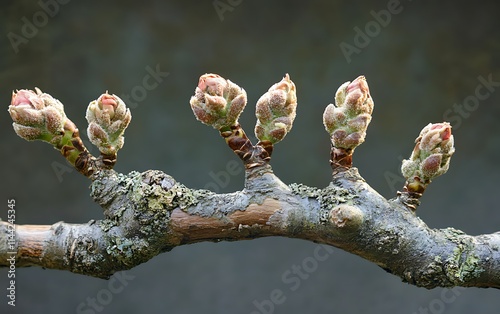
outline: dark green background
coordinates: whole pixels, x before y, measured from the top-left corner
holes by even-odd
[[[369,44],[347,61],[340,48],[342,42],[354,45],[355,27],[363,29],[375,20],[370,12],[386,9],[389,1],[243,1],[220,18],[211,1],[71,1],[63,5],[16,54],[7,34],[22,35],[23,16],[30,20],[42,9],[36,1],[3,1],[0,5],[0,98],[5,108],[0,113],[2,179],[0,217],[6,219],[8,198],[16,198],[18,224],[51,224],[61,220],[76,223],[102,218],[102,211],[89,197],[89,181],[74,171],[58,178],[52,166],[65,164],[63,158],[47,144],[25,142],[14,134],[7,110],[13,89],[38,87],[62,101],[68,115],[85,135],[85,111],[88,103],[107,90],[118,95],[127,94],[143,81],[148,66],[170,73],[132,112],[133,117],[115,169],[127,173],[132,170],[161,169],[189,187],[202,188],[215,181],[212,174],[225,171],[227,165],[237,159],[214,130],[195,121],[188,103],[201,74],[214,71],[247,89],[249,103],[240,121],[249,135],[253,135],[255,101],[287,72],[297,86],[298,113],[292,132],[275,148],[272,163],[276,174],[286,183],[298,182],[320,187],[329,184],[329,140],[321,122],[322,113],[340,84],[363,74],[367,78],[376,106],[365,144],[358,148],[353,160],[363,176],[382,196],[393,197],[402,184],[390,184],[386,177],[399,178],[400,159],[409,156],[416,136],[427,123],[443,121],[445,113],[474,93],[480,76],[500,81],[499,5],[493,1],[401,1],[401,13],[391,15],[391,21],[371,38]],[[371,263],[337,249],[294,291],[281,278],[284,273],[312,256],[316,244],[287,238],[267,238],[233,243],[204,243],[179,247],[127,272],[133,278],[100,313],[250,313],[257,310],[253,302],[268,299],[272,290],[281,289],[286,297],[285,303],[276,306],[273,313],[418,313],[421,307],[432,313],[498,313],[499,303],[497,290],[463,289],[451,303],[442,289],[427,290],[408,285]],[[495,90],[466,118],[453,117],[456,151],[448,174],[434,182],[425,194],[417,214],[433,228],[453,226],[473,235],[499,231],[500,215],[497,203],[499,180],[500,90]],[[108,281],[36,267],[16,270],[17,311],[6,305],[7,271],[0,270],[0,313],[75,313],[79,304],[107,289]],[[227,192],[242,189],[243,173],[230,176],[229,184],[220,190]]]

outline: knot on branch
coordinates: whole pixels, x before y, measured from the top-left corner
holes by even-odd
[[[358,230],[362,224],[364,220],[364,215],[362,211],[357,207],[349,205],[344,204],[340,204],[331,210],[329,214],[329,218],[330,222],[338,228],[343,231],[352,232]]]

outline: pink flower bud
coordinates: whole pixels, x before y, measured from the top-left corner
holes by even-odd
[[[34,109],[43,109],[44,105],[43,101],[39,95],[33,91],[23,89],[23,90],[16,91],[18,92],[12,94],[11,106],[20,106],[25,105],[30,107]]]
[[[442,140],[448,140],[451,136],[451,128],[450,124],[445,122],[446,123],[441,123],[433,124],[430,129],[433,130],[439,130],[440,136]]]
[[[256,115],[258,120],[255,129],[255,135],[261,142],[268,141],[274,144],[282,140],[291,129],[296,115],[297,100],[295,84],[290,79],[287,73],[284,78],[279,82],[275,84],[264,94],[260,98],[257,102],[256,109]]]
[[[196,118],[203,123],[211,126],[219,130],[237,124],[237,121],[246,104],[247,98],[246,92],[237,85],[227,80],[216,74],[205,74],[200,77],[198,85],[195,91],[195,95],[191,97],[190,104]]]
[[[226,80],[220,76],[216,74],[206,74],[201,76],[199,80],[198,87],[202,92],[214,96],[223,96],[224,91],[228,85]]]
[[[366,113],[371,115],[373,110],[373,101],[370,95],[368,86],[366,80],[364,76],[360,76],[357,78],[347,86],[346,91],[345,105],[347,110],[352,112],[352,115],[357,115],[362,113]]]
[[[371,116],[373,109],[373,101],[370,95],[368,86],[364,76],[360,76],[352,82],[347,82],[341,85],[337,91],[335,97],[336,105],[330,104],[326,107],[323,116],[323,123],[327,132],[331,135],[332,145],[337,148],[342,148],[352,150],[364,142],[367,128],[371,120]],[[346,134],[340,139],[339,134]],[[337,132],[341,129],[341,133]]]
[[[430,152],[437,148],[441,149],[445,149],[445,147],[449,146],[450,141],[453,141],[453,138],[451,134],[451,125],[445,122],[444,123],[428,124],[421,132],[419,138],[417,138],[417,142],[419,142],[420,149]]]
[[[419,178],[419,184],[428,184],[436,177],[443,174],[448,170],[451,157],[455,151],[453,135],[451,133],[451,125],[446,122],[441,123],[430,124],[423,128],[416,140],[416,144],[411,155],[409,160],[404,160],[402,166],[402,172],[404,177],[411,182],[415,178]]]
[[[64,126],[66,119],[63,106],[58,100],[47,94],[43,93],[36,87],[35,91],[23,89],[13,93],[11,103],[8,110],[14,122],[14,129],[19,136],[27,140],[39,140],[50,141],[56,137],[61,137],[64,132]]]
[[[111,118],[113,118],[115,112],[115,108],[118,106],[118,102],[116,98],[116,95],[115,97],[106,93],[107,94],[102,94],[98,99],[98,104],[101,109],[107,113],[110,117]]]
[[[86,117],[89,122],[96,122],[106,128],[113,124],[114,122],[118,121],[126,127],[130,121],[131,115],[129,109],[127,109],[125,104],[118,96],[105,93],[100,96],[97,100],[92,101],[89,105],[87,109]]]
[[[109,94],[106,92],[100,96],[97,100],[92,101],[87,108],[86,117],[89,124],[87,130],[87,134],[91,142],[98,147],[101,153],[109,155],[115,155],[118,150],[122,148],[124,141],[124,132],[131,120],[131,115],[130,111],[122,100],[118,96]]]

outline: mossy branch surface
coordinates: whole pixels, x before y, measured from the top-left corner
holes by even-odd
[[[161,171],[132,172],[126,176],[112,170],[101,171],[91,185],[91,195],[104,210],[105,219],[84,224],[70,224],[59,222],[51,226],[14,225],[16,245],[16,267],[37,266],[68,271],[101,278],[109,278],[114,272],[132,268],[178,246],[203,241],[237,241],[269,236],[280,236],[303,239],[334,246],[369,260],[408,283],[428,288],[457,286],[500,287],[500,234],[469,236],[456,229],[431,229],[396,199],[388,201],[375,191],[360,177],[355,168],[336,174],[330,185],[322,189],[296,184],[286,185],[273,174],[269,165],[247,169],[245,190],[227,194],[218,194],[205,190],[189,189]],[[6,245],[11,227],[7,222],[0,222],[0,266],[8,267],[8,249]]]

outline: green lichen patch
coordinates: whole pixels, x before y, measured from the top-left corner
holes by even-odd
[[[104,270],[100,271],[100,267],[106,259],[101,253],[99,249],[99,240],[94,237],[91,233],[76,236],[70,238],[70,243],[68,252],[64,257],[64,259],[70,266],[71,271],[76,273],[87,274],[89,271],[94,273],[98,272],[98,276],[103,278],[107,277],[108,272]]]
[[[331,183],[325,188],[321,190],[320,196],[320,200],[322,203],[321,208],[326,208],[327,207],[331,209],[332,205],[344,204],[351,205],[354,203],[352,200],[357,197],[354,193],[349,192],[347,189],[339,187]]]
[[[130,175],[128,176],[118,173],[112,170],[108,170],[99,172],[99,176],[93,181],[90,187],[91,191],[90,195],[93,199],[105,209],[115,202],[118,196],[123,195],[127,193],[127,186],[131,180]]]
[[[319,210],[319,219],[321,223],[326,224],[329,220],[329,214],[331,210],[340,204],[352,205],[354,204],[353,199],[357,197],[354,193],[349,192],[349,190],[340,187],[332,183],[323,189],[311,187],[301,184],[296,184],[294,183],[289,185],[292,193],[303,198],[312,198],[317,199],[320,205]]]
[[[100,228],[105,232],[109,231],[112,227],[114,227],[118,225],[118,221],[114,220],[106,219],[104,219],[97,222]]]
[[[176,208],[185,209],[198,203],[199,193],[177,182],[170,176],[160,171],[151,170],[141,173],[135,172],[131,172],[126,183],[128,190],[128,196],[133,205],[134,218],[141,225],[140,232],[149,236],[155,233],[164,233],[168,228],[171,211]]]
[[[459,284],[478,277],[484,270],[479,263],[480,257],[474,254],[475,244],[474,246],[473,238],[465,234],[463,231],[452,228],[447,228],[442,230],[445,235],[447,240],[457,244],[452,253],[444,262],[444,269],[448,278],[453,282]]]
[[[163,189],[161,185],[162,180],[168,176],[159,171],[148,171],[143,173],[132,172],[130,175],[132,180],[129,182],[130,188],[129,197],[136,206],[137,209],[142,211],[147,210],[155,212],[170,208],[172,207],[172,202],[175,196],[175,192],[171,189]]]
[[[75,251],[73,257],[71,261],[71,271],[75,273],[88,274],[89,272],[96,273],[97,276],[103,278],[107,278],[111,275],[106,270],[100,269],[100,265],[103,265],[106,261],[106,257],[99,253],[95,254],[90,253],[85,250],[79,250]]]
[[[444,287],[461,286],[465,283],[479,277],[484,270],[480,265],[480,257],[475,252],[475,246],[473,237],[466,235],[463,231],[451,228],[441,230],[445,236],[440,244],[445,245],[450,243],[454,246],[450,254],[445,255],[435,256],[433,261],[423,268],[420,274],[415,277],[419,279],[416,285],[432,288],[439,286]]]
[[[451,241],[455,246],[452,251],[447,257],[435,256],[434,261],[427,266],[424,270],[418,284],[431,288],[438,286],[446,287],[459,286],[475,278],[479,277],[484,270],[480,265],[480,257],[474,253],[475,247],[473,238],[461,231],[453,228],[442,229],[445,236],[445,241]]]
[[[107,235],[105,251],[114,259],[120,262],[124,268],[130,268],[148,260],[164,249],[161,240],[168,231],[170,215],[173,209],[178,208],[184,209],[194,205],[198,202],[198,193],[177,182],[170,176],[160,171],[151,170],[141,173],[133,171],[127,175],[116,174],[113,178],[103,178],[100,185],[96,185],[96,189],[101,193],[115,193],[122,197],[110,197],[105,211],[106,219],[99,222],[99,226]],[[126,234],[121,233],[121,226],[127,230]]]
[[[106,218],[98,222],[99,225],[104,232],[106,232],[113,227],[121,224],[123,216],[127,208],[128,207],[122,206],[117,206],[116,210],[113,205],[112,206],[107,210],[105,212],[105,216]]]
[[[190,189],[185,186],[181,184],[177,183],[176,187],[175,185],[176,196],[173,201],[174,208],[178,207],[183,210],[195,205],[199,202],[199,199],[205,195],[205,191],[201,191]]]
[[[354,194],[349,192],[347,189],[341,188],[331,183],[325,188],[321,190],[318,200],[320,203],[320,220],[323,224],[329,222],[330,211],[338,205],[341,204],[352,205],[354,204],[353,199],[358,196]]]
[[[443,261],[439,255],[436,255],[432,261],[427,266],[422,268],[419,273],[412,277],[409,272],[405,274],[405,278],[403,280],[421,287],[424,287],[430,289],[437,287],[452,287],[455,285],[447,279],[447,278],[443,276],[444,271],[443,266]]]
[[[458,236],[462,236],[467,234],[461,230],[453,228],[450,227],[442,230],[446,235],[449,239],[456,243],[459,243],[463,240]]]
[[[457,283],[462,283],[474,278],[477,278],[484,270],[479,265],[479,257],[471,252],[470,243],[461,243],[453,250],[453,254],[445,260],[444,264],[444,268],[447,276],[452,282]]]
[[[143,173],[131,173],[132,177],[130,198],[137,205],[138,209],[154,211],[171,210],[178,207],[183,209],[196,204],[198,200],[196,191],[188,188],[177,182],[170,176],[160,171],[151,170]]]
[[[288,186],[293,194],[301,196],[303,198],[317,198],[320,194],[321,190],[319,188],[311,187],[301,184],[300,184],[293,183]]]
[[[108,245],[106,248],[106,252],[114,259],[119,261],[124,265],[128,267],[132,267],[144,262],[148,260],[156,254],[157,254],[156,250],[152,249],[146,240],[136,237],[131,239],[122,237],[112,236],[109,240]]]

